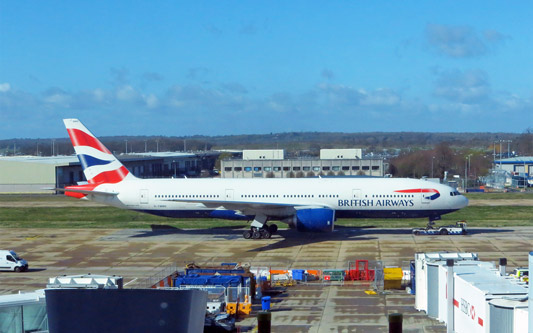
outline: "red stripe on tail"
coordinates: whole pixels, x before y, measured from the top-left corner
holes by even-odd
[[[112,184],[117,183],[123,180],[129,173],[129,171],[123,166],[122,165],[119,169],[110,171],[102,172],[94,177],[87,181],[91,184],[112,183]]]
[[[67,129],[69,135],[71,139],[72,143],[74,147],[79,146],[88,146],[96,149],[105,153],[111,154],[111,152],[97,139],[80,130],[76,129]]]

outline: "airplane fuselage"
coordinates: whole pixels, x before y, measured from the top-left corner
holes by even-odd
[[[183,218],[206,217],[233,219],[249,219],[254,216],[254,205],[271,218],[283,219],[294,214],[295,207],[327,207],[335,211],[336,218],[402,218],[435,217],[466,207],[468,200],[451,187],[422,180],[387,178],[304,178],[282,179],[216,179],[136,179],[115,184],[101,184],[93,190],[119,193],[113,200],[106,199],[102,202],[116,206],[163,216]]]
[[[131,174],[119,160],[77,119],[64,119],[65,125],[83,169],[88,184],[67,187],[63,189],[68,196],[93,200],[118,207],[162,216],[188,218],[217,218],[241,220],[252,220],[250,229],[243,233],[244,238],[270,238],[278,226],[266,224],[270,220],[280,220],[302,231],[333,231],[335,219],[364,217],[387,218],[404,218],[427,217],[431,220],[439,219],[441,215],[463,208],[468,204],[468,200],[451,187],[421,180],[409,179],[344,177],[340,178],[316,178],[202,179],[140,179]]]

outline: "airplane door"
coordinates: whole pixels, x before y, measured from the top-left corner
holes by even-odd
[[[226,195],[225,199],[228,201],[232,201],[234,196],[234,190],[232,189],[226,189]]]
[[[352,192],[352,199],[361,199],[361,190],[359,189],[353,189]]]
[[[147,204],[149,203],[148,194],[148,190],[146,189],[141,189],[140,192],[140,204]]]

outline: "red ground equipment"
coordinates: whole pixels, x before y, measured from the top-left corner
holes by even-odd
[[[356,280],[373,281],[375,274],[375,270],[369,269],[369,264],[368,260],[357,260],[354,262],[349,262],[349,273],[348,275],[350,279],[354,281]]]

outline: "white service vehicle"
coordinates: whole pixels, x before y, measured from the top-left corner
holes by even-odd
[[[10,250],[0,250],[0,270],[8,270],[17,272],[26,271],[28,270],[28,262],[17,255],[14,251]]]
[[[467,225],[466,221],[458,221],[455,225],[441,226],[435,227],[430,224],[425,228],[414,228],[411,232],[415,235],[467,235]]]

